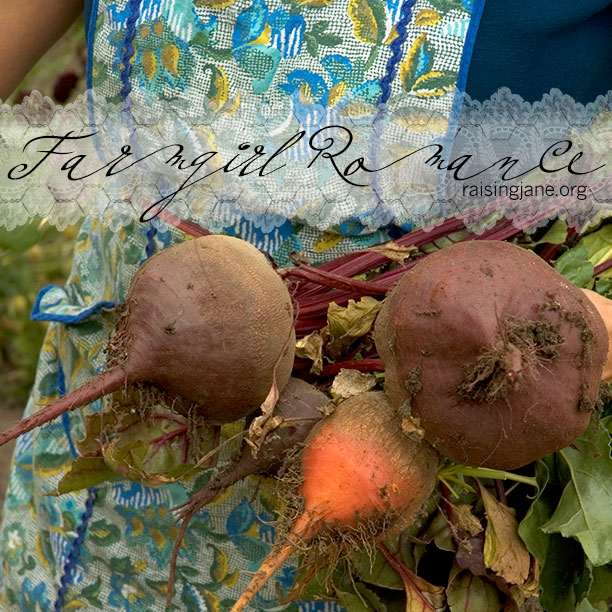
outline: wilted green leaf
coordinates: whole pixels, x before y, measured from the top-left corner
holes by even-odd
[[[612,596],[612,566],[606,565],[607,566],[596,567],[592,569],[592,582],[588,594],[589,599],[594,605],[602,601],[608,601]]]
[[[557,259],[554,266],[557,271],[573,283],[579,287],[584,287],[592,279],[594,271],[594,266],[589,260],[588,252],[584,244],[579,244],[569,250]]]
[[[606,261],[612,257],[612,225],[608,224],[582,238],[578,244],[583,246],[587,249],[589,261],[595,266]]]
[[[584,568],[581,574],[579,574],[578,579],[574,587],[574,591],[576,595],[576,601],[581,601],[586,598],[591,588],[593,580],[592,564],[587,560],[584,564]]]
[[[584,570],[584,555],[579,543],[572,539],[564,538],[558,534],[554,534],[550,537],[547,558],[540,575],[541,601],[544,608],[547,612],[575,612],[577,600],[574,586],[579,580]]]
[[[403,246],[394,242],[388,242],[381,244],[372,246],[363,250],[366,251],[376,252],[385,256],[387,259],[403,264],[418,252],[417,248],[413,246]]]
[[[483,528],[480,521],[472,512],[471,506],[468,504],[453,505],[449,504],[452,511],[455,522],[458,529],[468,532],[470,535],[475,536],[482,532]]]
[[[436,586],[419,576],[405,565],[402,559],[403,555],[399,556],[391,551],[384,542],[378,545],[378,549],[389,564],[397,573],[402,579],[406,600],[405,612],[442,612],[446,607],[445,587]]]
[[[601,295],[608,298],[612,298],[612,279],[608,278],[601,278],[596,281],[595,287],[595,291]]]
[[[111,427],[116,420],[116,417],[112,411],[102,411],[84,416],[85,436],[82,440],[77,441],[77,449],[81,455],[92,456],[101,455],[101,447],[100,438],[102,431],[109,427]]]
[[[539,487],[537,495],[519,526],[519,535],[526,545],[530,553],[538,559],[541,565],[545,564],[548,552],[548,547],[550,543],[550,535],[544,533],[541,528],[551,517],[558,503],[560,495],[552,486],[548,486],[550,478],[550,469],[545,460],[539,460],[536,464],[536,476]]]
[[[186,420],[183,424],[178,423],[176,413],[162,402],[149,406],[156,418],[142,420],[139,415],[128,410],[121,410],[119,420],[114,423],[113,430],[121,432],[109,438],[108,442],[102,445],[102,455],[106,464],[118,474],[126,478],[141,482],[149,486],[158,486],[180,480],[184,476],[193,474],[194,462],[184,460],[185,446],[188,436],[191,449],[198,449],[202,457],[209,451],[214,443],[215,437],[207,427],[196,428],[188,424]],[[127,404],[128,408],[138,404]],[[125,401],[130,401],[128,396]]]
[[[314,374],[320,374],[323,366],[323,355],[324,339],[322,331],[318,330],[296,341],[296,356],[300,358],[311,360],[313,362],[310,371]]]
[[[540,583],[540,601],[547,612],[574,612],[578,600],[575,587],[584,573],[584,554],[579,544],[573,539],[564,538],[557,533],[549,534],[542,531],[542,526],[549,521],[558,505],[566,478],[562,476],[563,484],[559,479],[557,465],[558,453],[547,456],[536,463],[536,470],[538,485],[538,495],[534,500],[519,527],[519,533],[531,553],[539,560],[541,566]]]
[[[416,575],[412,574],[409,581],[405,581],[405,587],[407,600],[406,607],[406,612],[442,612],[446,607],[445,589],[428,582]]]
[[[366,585],[358,582],[355,586],[358,593],[371,607],[374,610],[378,612],[387,612],[387,607],[385,603],[377,594]]]
[[[327,354],[333,359],[337,357],[357,339],[367,334],[370,330],[378,312],[382,306],[382,302],[370,296],[363,296],[358,303],[350,299],[347,307],[342,307],[333,302],[329,304],[327,316],[330,339],[326,347]]]
[[[79,457],[72,463],[70,471],[62,477],[55,490],[49,493],[49,495],[56,496],[96,486],[114,477],[116,473],[107,466],[103,458],[99,457]]]
[[[510,591],[515,601],[518,605],[523,605],[524,602],[532,598],[537,598],[539,594],[539,590],[540,567],[538,561],[534,557],[530,557],[531,564],[528,578],[524,583],[516,585],[510,585]]]
[[[612,417],[608,417],[600,423],[593,419],[587,431],[575,441],[573,447],[567,447],[558,453],[566,463],[571,478],[564,490],[558,506],[550,520],[543,527],[543,531],[550,533],[557,532],[566,537],[574,537],[580,542],[587,556],[594,566],[604,565],[612,561],[612,460],[610,456],[610,434],[606,427]]]
[[[298,597],[303,600],[316,599],[333,600],[335,597],[333,585],[333,580],[328,580],[329,568],[324,568],[319,571],[311,578],[308,574],[308,570],[304,567],[298,567],[294,581],[294,587],[298,593]]]
[[[524,584],[529,575],[531,561],[529,553],[518,533],[518,525],[514,510],[496,500],[484,487],[480,486],[483,501],[487,518],[484,552],[485,565],[511,584]]]
[[[338,601],[346,610],[350,610],[353,612],[371,612],[375,610],[365,599],[354,593],[340,591],[336,589],[336,594]]]
[[[455,551],[454,540],[447,520],[441,512],[438,512],[433,518],[425,530],[419,535],[419,539],[426,543],[432,542],[432,540],[439,549],[447,551]]]
[[[576,612],[601,612],[601,609],[594,608],[591,604],[588,599],[583,599],[580,603],[576,609]],[[603,610],[607,610],[607,605],[605,609]]]

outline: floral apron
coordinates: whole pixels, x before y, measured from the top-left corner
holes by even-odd
[[[355,99],[374,104],[403,94],[449,118],[456,96],[452,89],[463,86],[481,7],[470,0],[222,0],[101,0],[93,3],[89,34],[89,86],[111,102],[130,101],[132,105],[187,104],[194,108],[230,102],[246,105],[282,104],[298,95],[327,108]],[[48,496],[76,456],[75,441],[83,436],[83,415],[101,407],[97,401],[18,438],[3,516],[2,537],[1,608],[26,612],[83,609],[89,610],[164,611],[165,591],[176,526],[170,508],[185,501],[210,473],[191,485],[173,484],[154,489],[129,481],[118,481],[59,497]],[[181,229],[158,220],[152,223],[133,223],[111,229],[96,219],[86,219],[77,238],[72,272],[65,287],[46,287],[40,292],[32,317],[51,322],[40,357],[35,385],[25,414],[88,380],[105,365],[104,347],[113,321],[111,309],[123,300],[137,267],[151,254],[187,238]],[[228,610],[274,542],[275,488],[269,479],[250,477],[216,499],[193,519],[179,555],[174,600],[175,610]],[[230,213],[209,229],[242,238],[271,253],[280,265],[288,265],[290,251],[302,251],[317,264],[346,252],[386,240],[402,227],[367,227],[348,212],[325,233],[298,218]],[[299,601],[286,608],[296,612],[335,611],[341,608],[333,602]],[[268,585],[252,603],[251,610],[279,609],[274,586]],[[274,578],[284,590],[292,584],[296,562],[290,560]],[[221,455],[220,465],[229,461],[236,446]]]

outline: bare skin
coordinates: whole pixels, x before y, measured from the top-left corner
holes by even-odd
[[[23,78],[36,62],[74,22],[83,10],[83,0],[1,0],[0,9],[0,100],[6,100]]]
[[[607,382],[612,382],[612,300],[604,297],[591,290],[583,289],[583,291],[591,301],[601,316],[608,331],[609,347],[608,358],[602,375],[602,379]]]

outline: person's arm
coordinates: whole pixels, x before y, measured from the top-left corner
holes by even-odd
[[[0,99],[5,101],[36,62],[72,24],[83,10],[83,0],[0,0]]]
[[[601,316],[607,329],[608,333],[609,346],[608,349],[608,358],[601,379],[607,382],[612,382],[612,300],[605,297],[593,291],[586,289],[582,289]]]

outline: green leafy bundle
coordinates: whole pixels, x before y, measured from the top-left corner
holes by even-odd
[[[511,612],[588,612],[612,610],[612,403],[604,397],[600,412],[593,415],[589,429],[568,448],[513,472],[471,468],[447,462],[440,468],[438,488],[419,520],[404,531],[379,545],[374,555],[365,552],[360,558],[347,560],[332,572],[322,567],[315,575],[304,567],[297,575],[294,590],[285,594],[286,602],[309,598],[337,601],[351,612],[443,612]],[[590,288],[607,297],[612,297],[612,224],[607,223],[579,235],[559,219],[543,230],[513,237],[515,244],[540,252],[562,274],[579,287]],[[334,361],[324,329],[324,341],[319,343],[319,331],[302,340],[303,356],[312,360],[320,373],[324,359]],[[356,305],[351,303],[345,313],[349,318]],[[382,373],[371,382],[382,385]],[[343,383],[347,372],[342,370]]]

